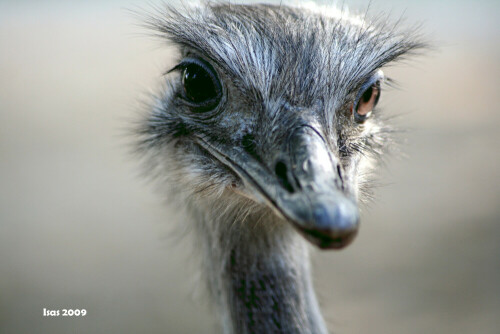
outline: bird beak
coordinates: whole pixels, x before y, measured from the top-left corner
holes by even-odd
[[[324,139],[312,126],[301,126],[292,131],[281,153],[270,167],[256,160],[242,148],[227,146],[215,146],[202,139],[199,140],[200,145],[216,158],[236,173],[258,198],[262,199],[277,213],[288,221],[308,240],[322,249],[339,249],[348,245],[356,236],[359,224],[359,210],[354,199],[345,194],[340,165],[337,158],[330,151]]]

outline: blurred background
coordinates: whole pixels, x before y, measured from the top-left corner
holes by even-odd
[[[142,111],[141,101],[160,86],[161,75],[172,63],[170,49],[145,31],[129,9],[150,8],[157,1],[0,1],[0,333],[216,333],[220,330],[196,279],[198,274],[189,238],[176,238],[170,228],[187,220],[166,205],[138,175],[138,164],[128,153],[131,138],[126,130]],[[398,81],[402,89],[385,91],[381,102],[390,113],[401,114],[396,123],[410,130],[401,138],[407,158],[393,157],[381,173],[384,186],[377,190],[377,202],[364,209],[361,232],[355,243],[342,252],[314,252],[315,283],[327,321],[335,333],[500,333],[500,108],[497,99],[500,86],[499,1],[372,1],[370,13],[386,12],[397,18],[403,13],[409,23],[419,22],[437,50],[406,64],[387,68],[384,72]],[[42,317],[43,309],[84,308],[88,313],[85,318]],[[350,8],[365,11],[368,1],[345,1]]]

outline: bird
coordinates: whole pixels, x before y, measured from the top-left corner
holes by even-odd
[[[371,185],[381,160],[394,143],[393,132],[378,104],[383,87],[391,81],[383,73],[384,67],[418,53],[425,45],[416,29],[401,27],[400,19],[393,23],[384,15],[369,21],[365,13],[358,14],[331,6],[306,3],[294,5],[214,3],[209,2],[178,9],[167,4],[147,17],[147,25],[160,38],[176,48],[176,66],[164,73],[164,83],[137,127],[136,151],[140,153],[145,173],[176,207],[185,209],[202,259],[201,264],[207,288],[224,333],[277,333],[326,334],[328,329],[320,310],[311,275],[310,254],[312,248],[339,250],[350,244],[357,234],[360,223],[360,205],[371,197]]]

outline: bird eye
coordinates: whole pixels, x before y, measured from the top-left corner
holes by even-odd
[[[381,89],[380,85],[383,78],[383,74],[382,71],[378,71],[361,89],[356,102],[354,106],[354,118],[358,123],[362,123],[370,115],[377,104],[380,98],[381,93]]]
[[[211,65],[199,59],[190,58],[185,60],[175,68],[181,69],[181,77],[183,89],[181,96],[186,103],[197,111],[206,111],[215,108],[219,103],[222,93],[222,88],[216,73]]]
[[[363,92],[357,104],[356,109],[356,113],[360,116],[368,116],[371,112],[377,103],[380,96],[380,82],[378,81],[372,85]]]

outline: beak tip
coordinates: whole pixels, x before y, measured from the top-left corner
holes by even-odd
[[[357,206],[349,200],[343,200],[336,203],[319,204],[313,211],[313,223],[315,227],[319,229],[339,231],[357,229],[359,222],[359,212]]]
[[[345,247],[350,244],[357,234],[359,223],[359,212],[357,206],[349,200],[345,200],[334,204],[326,205],[319,205],[314,209],[311,222],[308,228],[303,229],[306,238],[321,249],[340,249]]]

